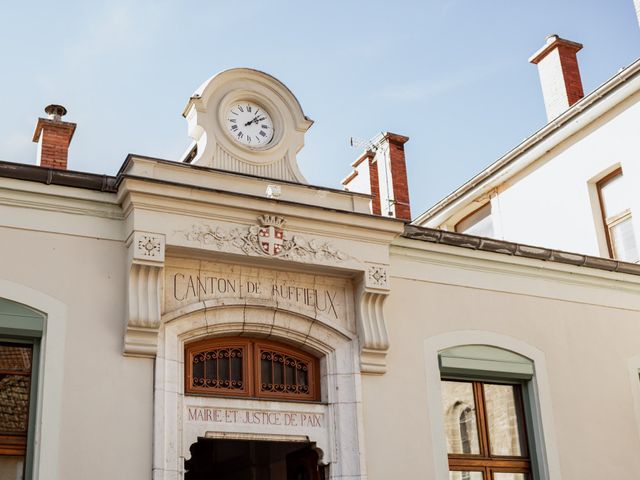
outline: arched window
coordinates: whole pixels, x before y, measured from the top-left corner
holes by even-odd
[[[527,429],[523,391],[534,374],[533,363],[528,359],[510,351],[483,345],[469,345],[446,349],[438,354],[442,379],[441,388],[449,460],[450,480],[530,480],[535,469],[530,454],[529,435]]]
[[[0,478],[31,478],[33,466],[33,451],[40,340],[43,332],[45,317],[42,313],[20,304],[0,298]]]
[[[187,345],[185,351],[185,390],[187,394],[250,397],[279,398],[312,401],[319,400],[320,394],[318,374],[318,360],[309,354],[289,346],[264,340],[240,338],[211,339]]]

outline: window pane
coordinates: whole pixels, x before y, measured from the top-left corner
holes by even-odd
[[[0,479],[21,480],[23,479],[24,465],[24,457],[20,456],[0,456]]]
[[[624,187],[623,175],[621,173],[616,176],[600,187],[600,193],[603,205],[602,206],[606,218],[611,217],[619,214],[629,208],[629,192],[625,192]]]
[[[506,385],[484,384],[484,392],[491,454],[503,456],[526,456],[526,448],[522,414],[520,407],[519,388],[512,385]]]
[[[229,379],[230,381],[229,356],[229,352],[225,350],[219,351],[218,364],[218,379],[221,385],[227,388],[230,384]]]
[[[14,344],[9,344],[0,344],[0,371],[11,371],[29,373],[31,369],[31,347]]]
[[[270,359],[265,357],[266,354],[263,353],[261,363],[261,380],[263,389],[267,388],[271,388],[273,383],[272,374],[272,363]]]
[[[528,474],[524,473],[499,472],[493,472],[493,476],[494,480],[525,480],[529,479]]]
[[[464,382],[442,381],[442,394],[444,421],[447,438],[448,453],[453,454],[479,454],[480,450],[478,436],[476,413],[476,408],[473,391],[473,385],[469,382]]]
[[[631,215],[623,220],[610,227],[610,235],[614,253],[614,257],[619,260],[631,262],[638,262],[638,254],[637,247],[631,219]]]
[[[262,367],[262,376],[260,389],[264,392],[275,392],[298,395],[307,395],[311,392],[308,383],[309,367],[309,363],[290,355],[268,350],[260,350],[260,355]],[[266,378],[271,378],[271,371],[273,371],[273,381],[265,381]]]
[[[450,471],[449,480],[484,480],[483,472],[473,471]]]
[[[493,237],[493,221],[491,215],[491,204],[488,203],[458,223],[455,227],[455,231],[457,232],[486,237]]]
[[[245,356],[243,347],[226,347],[214,350],[207,350],[193,354],[192,361],[192,387],[220,390],[238,391],[244,389],[243,368],[243,364]]]
[[[30,346],[25,346],[14,344],[0,344],[0,434],[21,435],[26,435],[27,429],[30,385],[31,355],[32,351]]]

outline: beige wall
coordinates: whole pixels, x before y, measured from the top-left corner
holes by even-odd
[[[0,227],[3,248],[0,252],[1,277],[54,298],[67,305],[64,351],[64,372],[55,372],[63,377],[60,417],[59,479],[142,479],[151,477],[153,360],[122,356],[123,328],[126,304],[126,269],[124,242]],[[52,471],[41,471],[41,478],[57,478]]]
[[[420,262],[397,254],[392,257],[392,292],[385,306],[391,346],[388,356],[388,373],[383,376],[363,376],[363,395],[368,471],[369,479],[414,478],[419,473],[425,478],[433,478],[437,463],[447,461],[434,442],[444,441],[444,432],[431,432],[430,415],[442,416],[440,404],[435,411],[429,412],[429,388],[426,367],[425,342],[436,336],[455,331],[483,331],[489,334],[510,337],[544,353],[548,379],[548,392],[551,412],[555,421],[543,426],[555,439],[559,462],[561,477],[565,479],[608,478],[637,478],[640,474],[640,436],[637,428],[627,362],[640,352],[637,293],[630,293],[626,299],[618,298],[621,309],[603,306],[599,299],[605,292],[616,290],[615,281],[588,279],[592,285],[580,284],[573,270],[569,276],[556,272],[559,278],[554,279],[538,268],[538,276],[534,278],[526,265],[503,267],[497,262],[490,268],[472,258],[456,258],[450,254],[456,250],[441,249],[438,253],[420,253]],[[540,295],[538,286],[543,282],[554,294]],[[522,293],[520,287],[530,284],[530,294]],[[505,282],[501,287],[495,280],[500,275]],[[584,292],[591,297],[591,302],[580,297]]]

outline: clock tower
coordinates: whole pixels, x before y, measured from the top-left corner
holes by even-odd
[[[245,68],[237,68],[224,71],[212,77],[202,84],[190,98],[183,112],[188,124],[188,134],[195,141],[184,161],[194,164],[218,169],[280,180],[307,183],[300,171],[296,159],[296,154],[304,146],[304,134],[314,121],[305,116],[297,99],[285,85],[275,78],[261,71]]]

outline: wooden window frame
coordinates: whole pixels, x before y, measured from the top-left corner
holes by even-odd
[[[601,189],[618,176],[623,176],[623,172],[621,167],[619,167],[608,174],[597,182],[596,186],[600,208],[601,217],[603,224],[607,246],[610,258],[617,259],[611,236],[611,228],[623,221],[628,219],[631,215],[630,207],[621,212],[617,212],[614,216],[607,217],[605,210],[605,205]]]
[[[259,339],[240,337],[226,337],[203,340],[185,345],[184,357],[185,361],[185,394],[190,395],[277,399],[313,402],[320,401],[319,359],[303,351],[282,343]],[[231,390],[217,389],[193,386],[193,356],[209,348],[224,348],[226,347],[240,347],[244,349],[242,366],[243,376],[243,388]],[[266,349],[301,360],[308,364],[308,380],[309,392],[304,394],[298,393],[269,392],[261,391],[261,349]]]
[[[482,472],[484,480],[494,480],[493,472],[500,473],[526,473],[528,480],[532,480],[531,449],[529,445],[522,385],[518,383],[513,383],[493,381],[482,381],[443,377],[441,381],[471,383],[473,390],[476,413],[476,424],[480,454],[448,454],[449,471]],[[489,430],[484,391],[484,384],[493,385],[505,385],[512,386],[518,392],[516,406],[518,418],[522,423],[523,430],[522,432],[525,449],[524,456],[500,456],[491,454]]]
[[[253,377],[253,373],[251,369],[253,362],[246,360],[251,357],[250,340],[238,337],[206,340],[193,343],[185,346],[185,392],[188,393],[202,395],[210,395],[213,389],[193,385],[193,358],[198,354],[207,349],[230,348],[238,347],[243,349],[243,360],[242,364],[243,386],[241,389],[226,390],[220,389],[215,391],[216,395],[245,397],[251,395],[251,391],[250,384]]]

